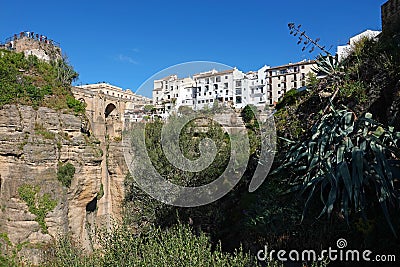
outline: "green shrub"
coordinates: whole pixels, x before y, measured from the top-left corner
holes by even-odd
[[[72,109],[75,113],[79,113],[83,114],[85,111],[86,105],[85,103],[78,100],[71,96],[67,96],[67,100],[66,98],[68,108]]]
[[[23,53],[18,53],[0,49],[0,106],[7,104],[19,104],[30,105],[34,107],[44,106],[56,109],[71,109],[78,113],[84,112],[83,104],[75,104],[70,101],[66,100],[72,98],[71,83],[78,75],[68,63],[65,58],[61,60],[48,62],[40,60],[35,56],[25,57]],[[69,102],[69,107],[66,103]]]
[[[296,103],[296,99],[298,98],[299,93],[296,89],[292,89],[290,90],[284,94],[283,98],[276,104],[276,109],[279,110],[287,106],[288,105],[292,105]]]
[[[255,258],[244,252],[239,250],[232,254],[222,252],[220,246],[212,250],[211,244],[208,239],[203,233],[197,236],[192,233],[188,226],[178,225],[167,230],[162,230],[158,228],[154,228],[146,234],[139,235],[135,235],[127,228],[123,226],[117,226],[113,228],[111,232],[105,231],[101,231],[97,237],[103,249],[96,250],[91,256],[84,255],[81,250],[77,248],[69,238],[61,238],[47,255],[51,255],[46,261],[46,266],[55,266],[59,267],[68,266],[137,266],[150,267],[167,266],[171,267],[192,266],[258,266]]]
[[[39,193],[41,188],[38,186],[29,185],[25,184],[18,188],[18,193],[21,199],[27,204],[29,212],[37,216],[35,219],[41,227],[41,231],[45,234],[48,233],[47,226],[44,220],[47,214],[55,208],[57,204],[57,201],[52,199],[50,195],[46,193],[40,196]]]
[[[243,109],[241,113],[242,118],[245,123],[249,123],[253,120],[255,119],[255,114],[257,110],[255,106],[253,105],[246,105]]]
[[[58,180],[65,186],[69,188],[70,186],[75,173],[75,167],[69,162],[65,164],[60,163],[58,166],[58,170],[57,175]]]
[[[55,133],[53,133],[47,130],[42,124],[36,123],[35,124],[35,129],[34,127],[35,133],[36,134],[43,136],[46,139],[55,139]]]

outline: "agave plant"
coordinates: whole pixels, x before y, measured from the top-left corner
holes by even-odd
[[[316,60],[316,68],[313,69],[314,72],[323,74],[324,75],[335,75],[343,71],[343,69],[338,59],[337,54],[335,57],[329,54],[324,56],[323,55],[319,55]]]
[[[348,222],[350,212],[360,212],[365,219],[368,204],[372,201],[379,203],[384,215],[387,220],[392,231],[396,235],[390,219],[388,207],[394,207],[400,204],[400,195],[398,185],[396,189],[395,183],[399,183],[399,174],[394,172],[393,162],[399,163],[400,155],[400,132],[394,132],[392,126],[387,129],[382,125],[374,121],[370,112],[358,118],[348,109],[336,110],[331,106],[332,112],[323,116],[320,122],[312,128],[312,136],[302,143],[292,143],[284,162],[274,173],[278,172],[284,169],[293,172],[295,178],[291,180],[293,191],[299,190],[301,194],[306,195],[306,200],[302,218],[303,219],[312,200],[316,195],[321,195],[323,208],[318,218],[325,214],[329,217],[334,209],[340,212]]]

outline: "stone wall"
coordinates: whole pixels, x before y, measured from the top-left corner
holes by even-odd
[[[51,240],[55,237],[69,232],[86,247],[88,247],[88,223],[92,223],[89,219],[95,217],[97,210],[88,210],[88,206],[97,196],[100,190],[102,174],[102,152],[98,141],[84,133],[85,120],[71,114],[65,114],[46,108],[40,108],[36,110],[29,106],[4,105],[0,110],[0,232],[3,237],[7,236],[12,246],[23,245],[22,253]],[[43,233],[35,215],[28,211],[27,203],[19,196],[18,189],[24,185],[40,186],[40,196],[46,193],[57,202],[56,207],[46,215],[45,222],[49,233]],[[57,179],[58,166],[60,162],[65,163],[70,162],[76,169],[70,188],[63,186]],[[39,255],[34,253],[32,259],[36,262]],[[0,247],[6,250],[6,245]]]
[[[400,0],[389,0],[381,6],[382,31],[384,32],[391,29],[394,26],[400,22]]]
[[[30,38],[26,37],[21,38],[13,41],[13,47],[16,52],[22,52],[26,55],[36,55],[39,59],[47,61],[61,59],[62,57],[62,53],[61,48],[54,45]]]

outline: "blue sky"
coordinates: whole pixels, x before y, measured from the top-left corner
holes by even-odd
[[[386,0],[295,1],[291,0],[281,1],[254,0],[246,1],[213,1],[209,0],[195,1],[157,1],[153,0],[137,1],[74,1],[3,1],[1,9],[0,24],[0,37],[2,41],[16,33],[25,30],[43,34],[58,42],[74,67],[80,74],[79,83],[85,84],[105,81],[123,88],[130,88],[134,91],[152,75],[170,66],[189,61],[212,61],[234,66],[244,71],[256,70],[265,65],[274,66],[316,57],[316,55],[301,51],[301,47],[296,45],[297,39],[289,34],[287,23],[292,22],[303,25],[302,29],[312,37],[321,39],[320,43],[328,48],[333,45],[331,52],[335,52],[337,45],[345,44],[350,37],[366,29],[381,30],[380,7]],[[139,93],[150,95],[149,91]]]

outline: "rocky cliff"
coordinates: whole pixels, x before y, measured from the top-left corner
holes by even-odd
[[[29,106],[4,105],[0,110],[0,243],[7,246],[0,246],[3,250],[8,246],[15,246],[19,244],[19,248],[35,248],[57,236],[69,232],[84,244],[88,246],[88,226],[97,218],[97,198],[104,197],[102,181],[102,162],[105,158],[100,142],[89,133],[85,119],[71,114],[64,114],[48,108],[40,108],[36,110]],[[73,165],[74,173],[69,187],[62,184],[58,179],[59,167],[69,163]],[[118,167],[113,166],[113,173],[118,172]]]

